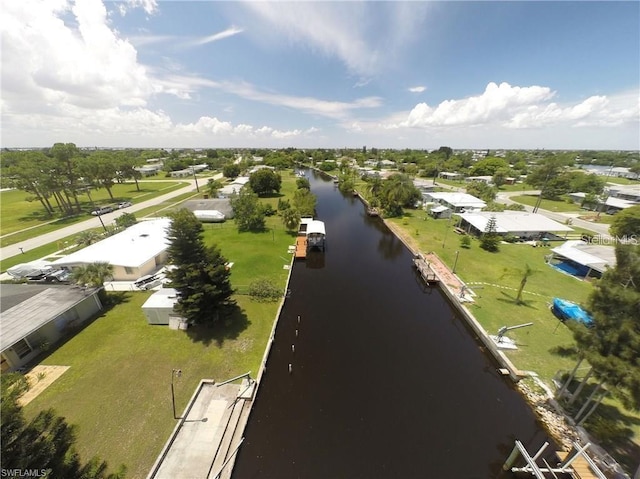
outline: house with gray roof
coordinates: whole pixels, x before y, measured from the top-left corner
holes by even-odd
[[[104,308],[98,296],[99,288],[84,288],[76,286],[56,285],[3,284],[0,290],[0,346],[1,368],[2,373],[21,368],[43,351],[63,337],[71,334],[83,324]]]

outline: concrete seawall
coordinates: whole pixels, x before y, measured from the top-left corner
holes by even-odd
[[[439,284],[441,289],[445,294],[449,300],[451,305],[457,310],[464,319],[466,323],[478,337],[482,343],[501,367],[508,371],[509,376],[515,383],[521,379],[528,376],[528,374],[518,369],[496,345],[478,321],[464,304],[460,301],[460,291],[455,289],[455,286],[451,285],[451,281],[446,281],[441,272],[443,270],[447,271],[447,278],[456,277],[462,286],[464,284],[435,253],[431,252],[428,255],[432,263],[438,263],[438,267],[433,270],[440,279]],[[383,218],[382,220],[385,224],[405,245],[410,250],[414,256],[422,253],[410,241],[399,227]],[[360,196],[361,199],[366,206],[367,202]]]

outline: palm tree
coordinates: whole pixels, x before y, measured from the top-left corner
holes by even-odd
[[[528,278],[537,272],[537,270],[533,269],[526,263],[522,269],[514,270],[512,274],[517,274],[521,276],[520,284],[518,288],[515,302],[519,305],[524,304],[524,302],[522,298],[526,284],[527,284]],[[506,268],[504,273],[507,274]]]
[[[77,284],[84,285],[91,287],[102,287],[105,282],[111,280],[113,277],[113,266],[107,262],[96,262],[74,268],[72,272],[72,281]]]
[[[282,219],[283,223],[287,230],[294,231],[297,227],[301,220],[301,216],[298,210],[294,208],[288,208],[282,211]]]
[[[86,247],[100,240],[100,235],[96,232],[92,230],[87,230],[78,234],[75,238],[75,243],[80,246]]]

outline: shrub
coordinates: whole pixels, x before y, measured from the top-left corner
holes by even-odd
[[[259,279],[252,282],[249,286],[249,295],[252,300],[264,302],[277,301],[282,295],[282,291],[267,279]]]

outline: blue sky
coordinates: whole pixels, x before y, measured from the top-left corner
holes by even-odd
[[[640,2],[480,1],[408,2],[238,2],[130,0],[124,1],[11,0],[2,3],[2,147],[49,146],[58,141],[101,147],[325,147],[436,148],[443,145],[460,148],[640,149]]]

